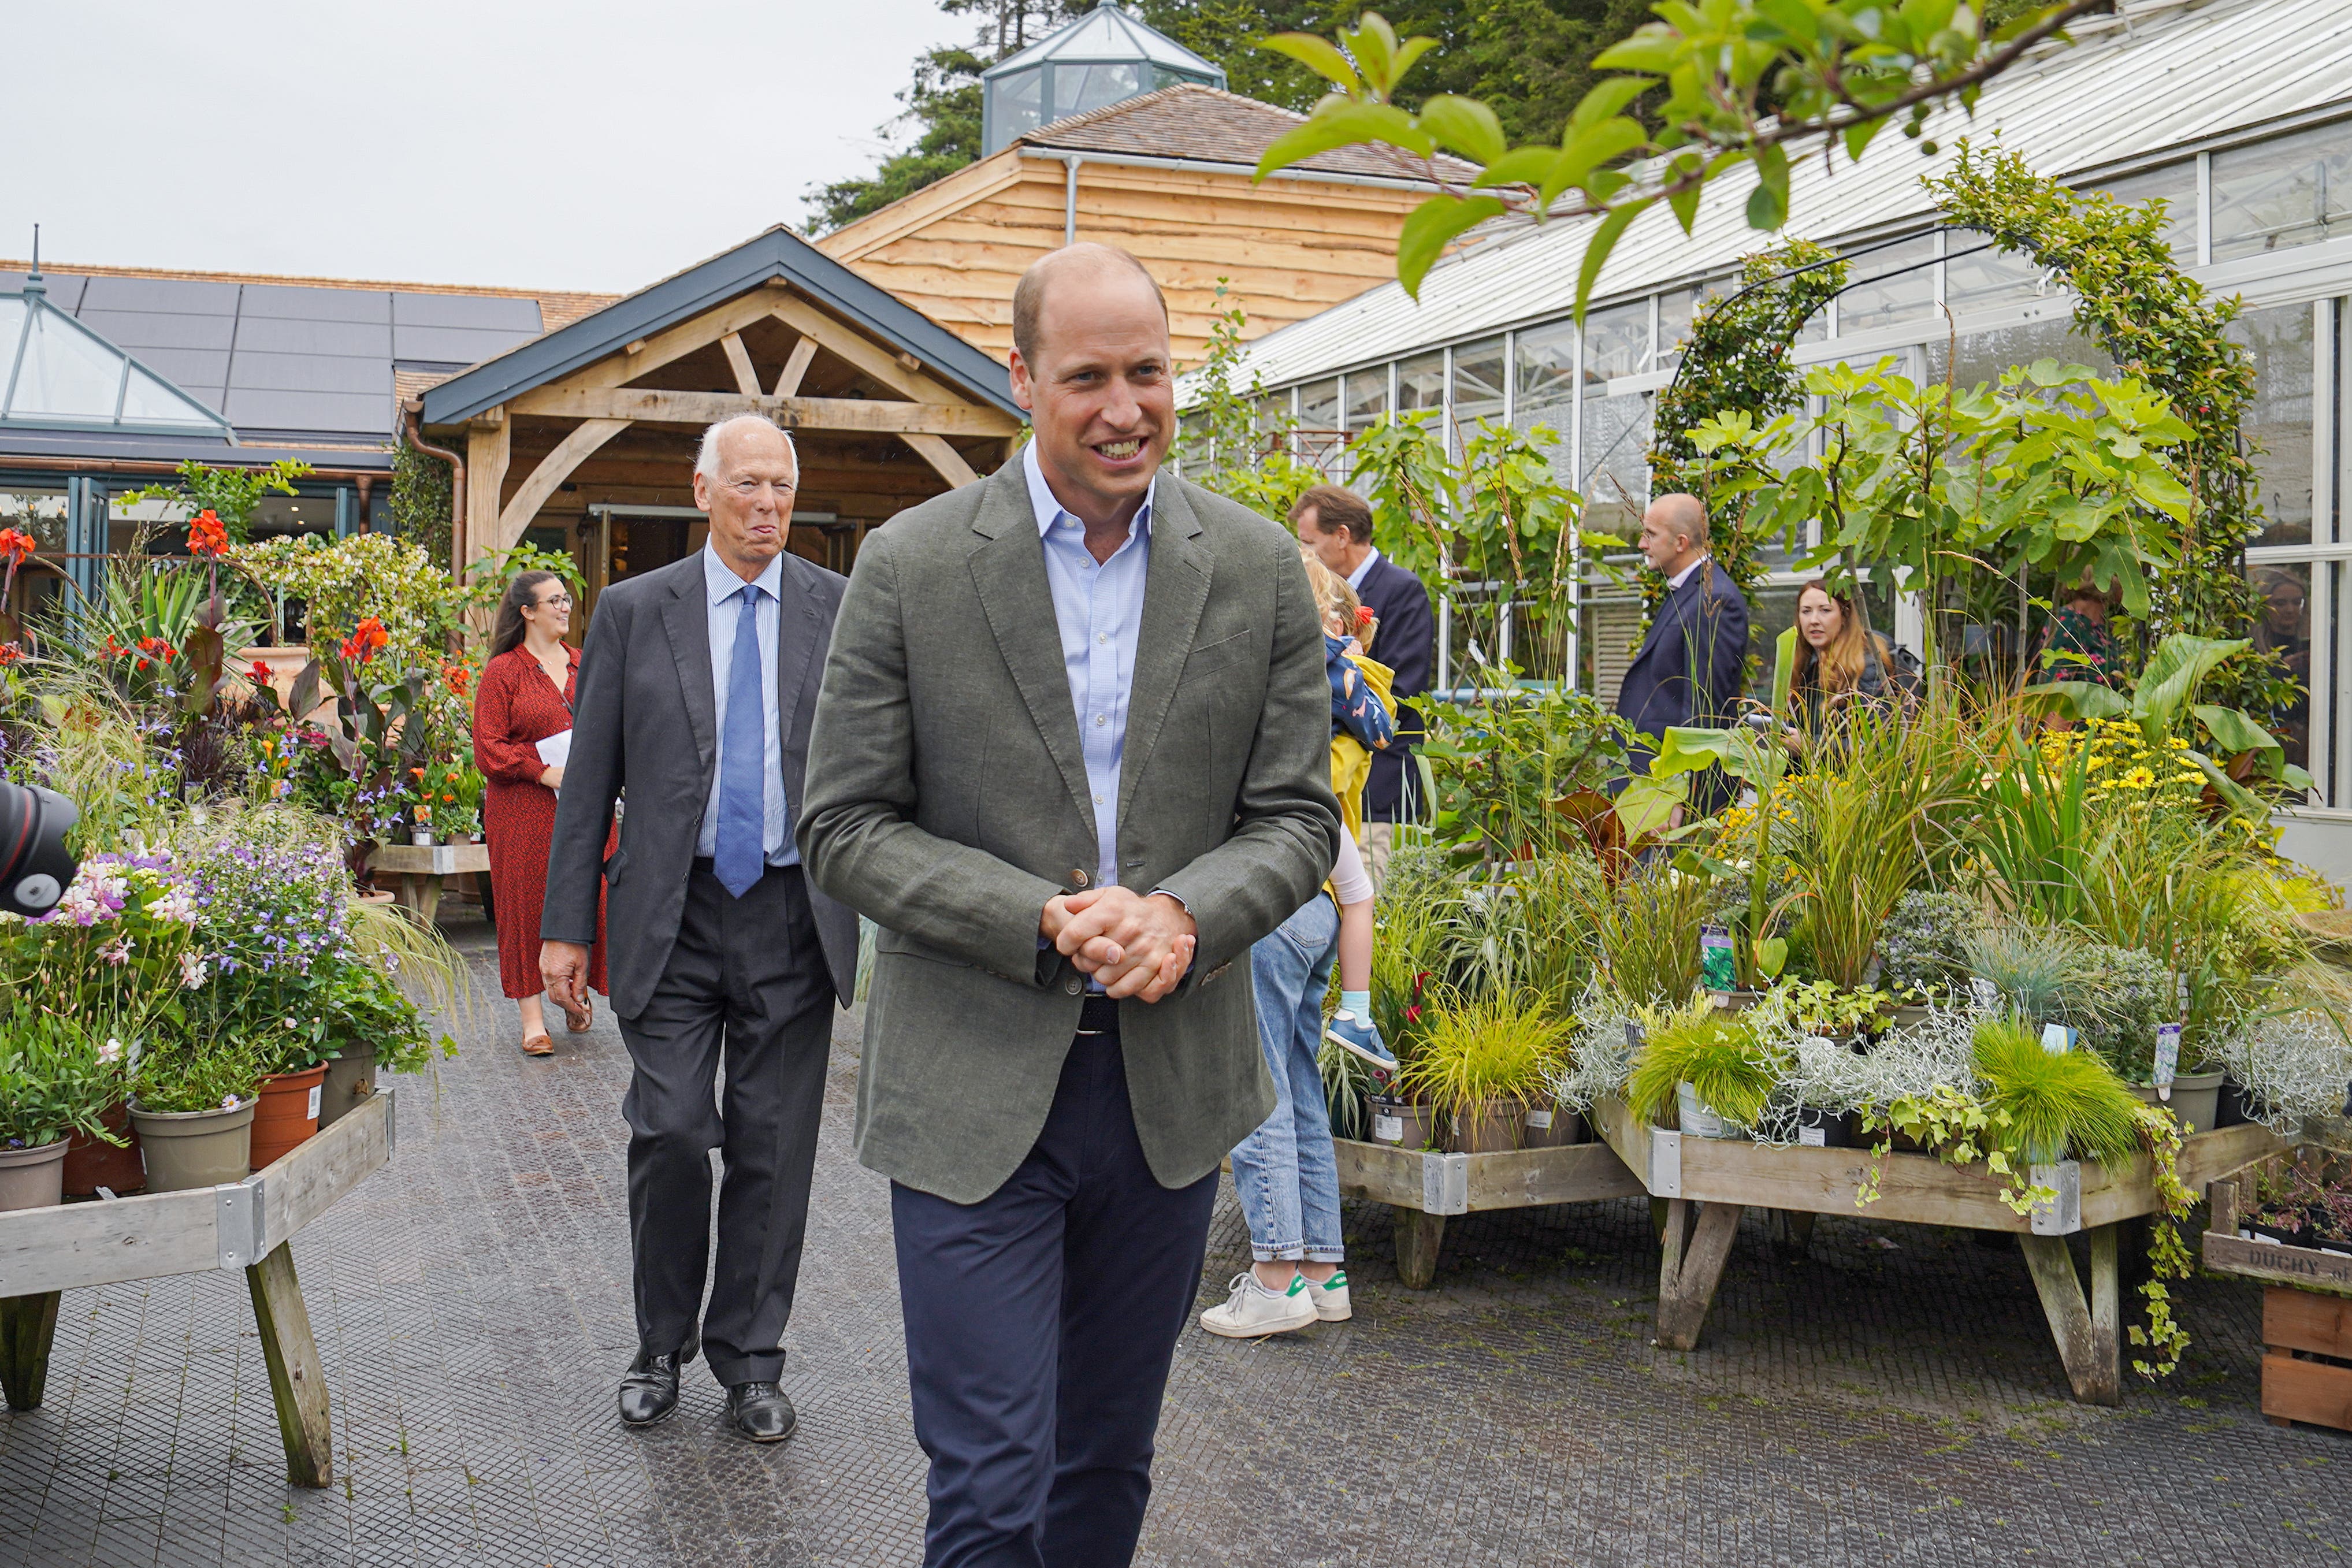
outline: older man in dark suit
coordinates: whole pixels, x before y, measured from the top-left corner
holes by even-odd
[[[581,1006],[600,874],[608,884],[609,994],[635,1068],[625,1103],[638,1353],[620,1386],[620,1415],[633,1426],[663,1420],[676,1409],[680,1365],[703,1350],[726,1394],[730,1424],[754,1442],[789,1436],[796,1415],[777,1384],[802,1248],[835,1002],[852,996],[857,942],[855,916],[804,880],[793,834],[817,690],[845,580],[785,552],[798,468],[791,439],[765,418],[747,414],[709,428],[693,474],[697,504],[709,514],[708,546],[688,559],[608,587],[597,603],[577,682],[574,723],[551,852],[541,963],[551,994],[571,1012]],[[715,1279],[705,1311],[713,1147],[723,1152]],[[600,866],[616,797],[628,790],[617,854]],[[723,1111],[713,1089],[723,1054],[726,1083]]]
[[[1727,724],[1743,685],[1748,645],[1749,608],[1738,587],[1710,556],[1710,528],[1703,503],[1693,495],[1676,493],[1658,497],[1645,511],[1639,544],[1650,566],[1665,579],[1667,593],[1655,607],[1645,638],[1623,678],[1616,710],[1636,731],[1657,742],[1668,728]],[[1719,773],[1711,769],[1695,784],[1689,809],[1704,815],[1723,805],[1727,787]],[[1634,771],[1645,773],[1654,752],[1637,748],[1633,759]]]
[[[1372,513],[1364,499],[1337,485],[1310,486],[1293,506],[1289,518],[1300,539],[1325,566],[1347,581],[1376,619],[1377,631],[1365,651],[1392,670],[1396,743],[1373,756],[1364,796],[1365,855],[1375,887],[1382,880],[1392,850],[1395,824],[1423,820],[1429,803],[1419,799],[1417,765],[1411,759],[1412,743],[1424,737],[1423,719],[1408,702],[1431,689],[1436,630],[1428,590],[1417,575],[1391,560],[1372,543]]]

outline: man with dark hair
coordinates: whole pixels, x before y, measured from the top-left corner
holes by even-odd
[[[1132,257],[1082,244],[1039,261],[1022,282],[1011,383],[1035,437],[997,474],[900,513],[863,544],[844,602],[815,712],[799,840],[812,882],[878,922],[858,1090],[858,1158],[888,1177],[916,1436],[930,1460],[926,1564],[1117,1568],[1131,1560],[1148,1502],[1156,1426],[1171,1360],[1200,1282],[1221,1159],[1275,1108],[1251,994],[1250,948],[1315,896],[1338,854],[1340,818],[1328,782],[1330,700],[1318,614],[1296,544],[1273,522],[1160,469],[1177,425],[1166,310]]]
[[[1364,799],[1365,841],[1361,847],[1376,889],[1382,879],[1392,850],[1395,823],[1421,820],[1429,804],[1418,799],[1418,769],[1410,760],[1412,742],[1424,734],[1423,718],[1405,702],[1430,689],[1434,648],[1434,624],[1428,590],[1416,575],[1388,559],[1371,543],[1372,516],[1366,500],[1346,489],[1328,484],[1310,487],[1293,506],[1289,518],[1302,542],[1329,569],[1343,578],[1374,616],[1378,626],[1365,651],[1395,672],[1391,693],[1400,702],[1393,717],[1397,742],[1373,757]]]
[[[1692,495],[1677,493],[1658,497],[1646,510],[1639,542],[1648,564],[1665,580],[1667,592],[1654,610],[1645,638],[1623,677],[1616,710],[1638,732],[1657,742],[1668,728],[1727,724],[1744,682],[1750,610],[1736,583],[1711,560],[1708,520],[1703,503]],[[1711,769],[1694,783],[1689,810],[1701,816],[1718,808],[1727,789],[1721,773]],[[1632,760],[1635,773],[1646,773],[1654,752],[1637,748]]]

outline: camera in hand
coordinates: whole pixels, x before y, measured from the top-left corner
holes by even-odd
[[[58,902],[77,871],[77,862],[66,846],[66,835],[78,820],[78,809],[66,797],[49,790],[0,782],[0,910],[29,919],[47,914]]]

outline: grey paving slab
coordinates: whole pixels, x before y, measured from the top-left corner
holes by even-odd
[[[2073,1405],[2020,1258],[1959,1234],[1825,1217],[1807,1258],[1778,1252],[1760,1221],[1746,1224],[1698,1351],[1664,1353],[1648,1343],[1657,1261],[1644,1205],[1623,1203],[1465,1218],[1450,1226],[1437,1290],[1413,1294],[1395,1284],[1386,1211],[1349,1206],[1357,1320],[1255,1345],[1190,1335],[1178,1353],[1139,1562],[1173,1568],[1262,1561],[1302,1564],[1971,1564],[1982,1563],[2277,1564],[2336,1562],[2352,1540],[2352,1436],[2267,1426],[2257,1412],[2259,1293],[2231,1281],[2196,1280],[2177,1293],[2195,1345],[2175,1379],[2131,1387],[2117,1411]],[[465,1056],[403,1089],[399,1155],[298,1241],[295,1255],[334,1399],[336,1485],[317,1494],[287,1487],[247,1292],[235,1276],[195,1276],[68,1293],[45,1409],[0,1418],[0,1565],[238,1564],[906,1565],[919,1562],[924,1465],[908,1424],[885,1186],[849,1154],[856,1023],[840,1019],[802,1286],[783,1381],[803,1425],[781,1448],[751,1448],[723,1432],[719,1390],[698,1366],[672,1422],[637,1434],[613,1418],[612,1386],[632,1349],[621,1098],[627,1059],[608,1020],[539,1063],[512,1051],[504,1004],[488,1005]],[[1204,1293],[1247,1264],[1246,1233],[1228,1191],[1215,1215]],[[459,923],[451,930],[488,976],[488,933]]]

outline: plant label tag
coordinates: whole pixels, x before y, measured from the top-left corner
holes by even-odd
[[[1998,986],[1990,979],[1973,975],[1970,979],[1970,988],[1973,1000],[1979,1010],[1990,1011],[1998,1005],[2000,995]]]
[[[1402,1117],[1397,1115],[1376,1113],[1373,1118],[1373,1129],[1376,1141],[1395,1143],[1402,1142],[1403,1135],[1403,1124]]]
[[[2178,1023],[2168,1023],[2158,1026],[2155,1050],[2153,1079],[2158,1088],[2159,1099],[2168,1101],[2171,1097],[2171,1086],[2177,1075],[2182,1026]]]
[[[312,1085],[308,1093],[307,1118],[315,1121],[320,1114],[322,1099],[322,1085]]]
[[[1819,1126],[1807,1126],[1799,1128],[1799,1142],[1801,1146],[1813,1147],[1826,1147],[1826,1129]]]
[[[2052,1054],[2064,1054],[2072,1048],[2075,1031],[2063,1025],[2053,1023],[2045,1025],[2042,1036],[2042,1044],[2044,1049]]]
[[[1548,1109],[1527,1110],[1525,1118],[1525,1124],[1528,1128],[1549,1131],[1554,1124],[1554,1112]]]
[[[1703,985],[1708,990],[1727,992],[1737,987],[1738,982],[1735,951],[1728,929],[1715,924],[1701,927],[1699,941]]]
[[[1625,1040],[1628,1049],[1635,1051],[1642,1049],[1644,1042],[1643,1027],[1638,1023],[1628,1019],[1624,1025]]]

